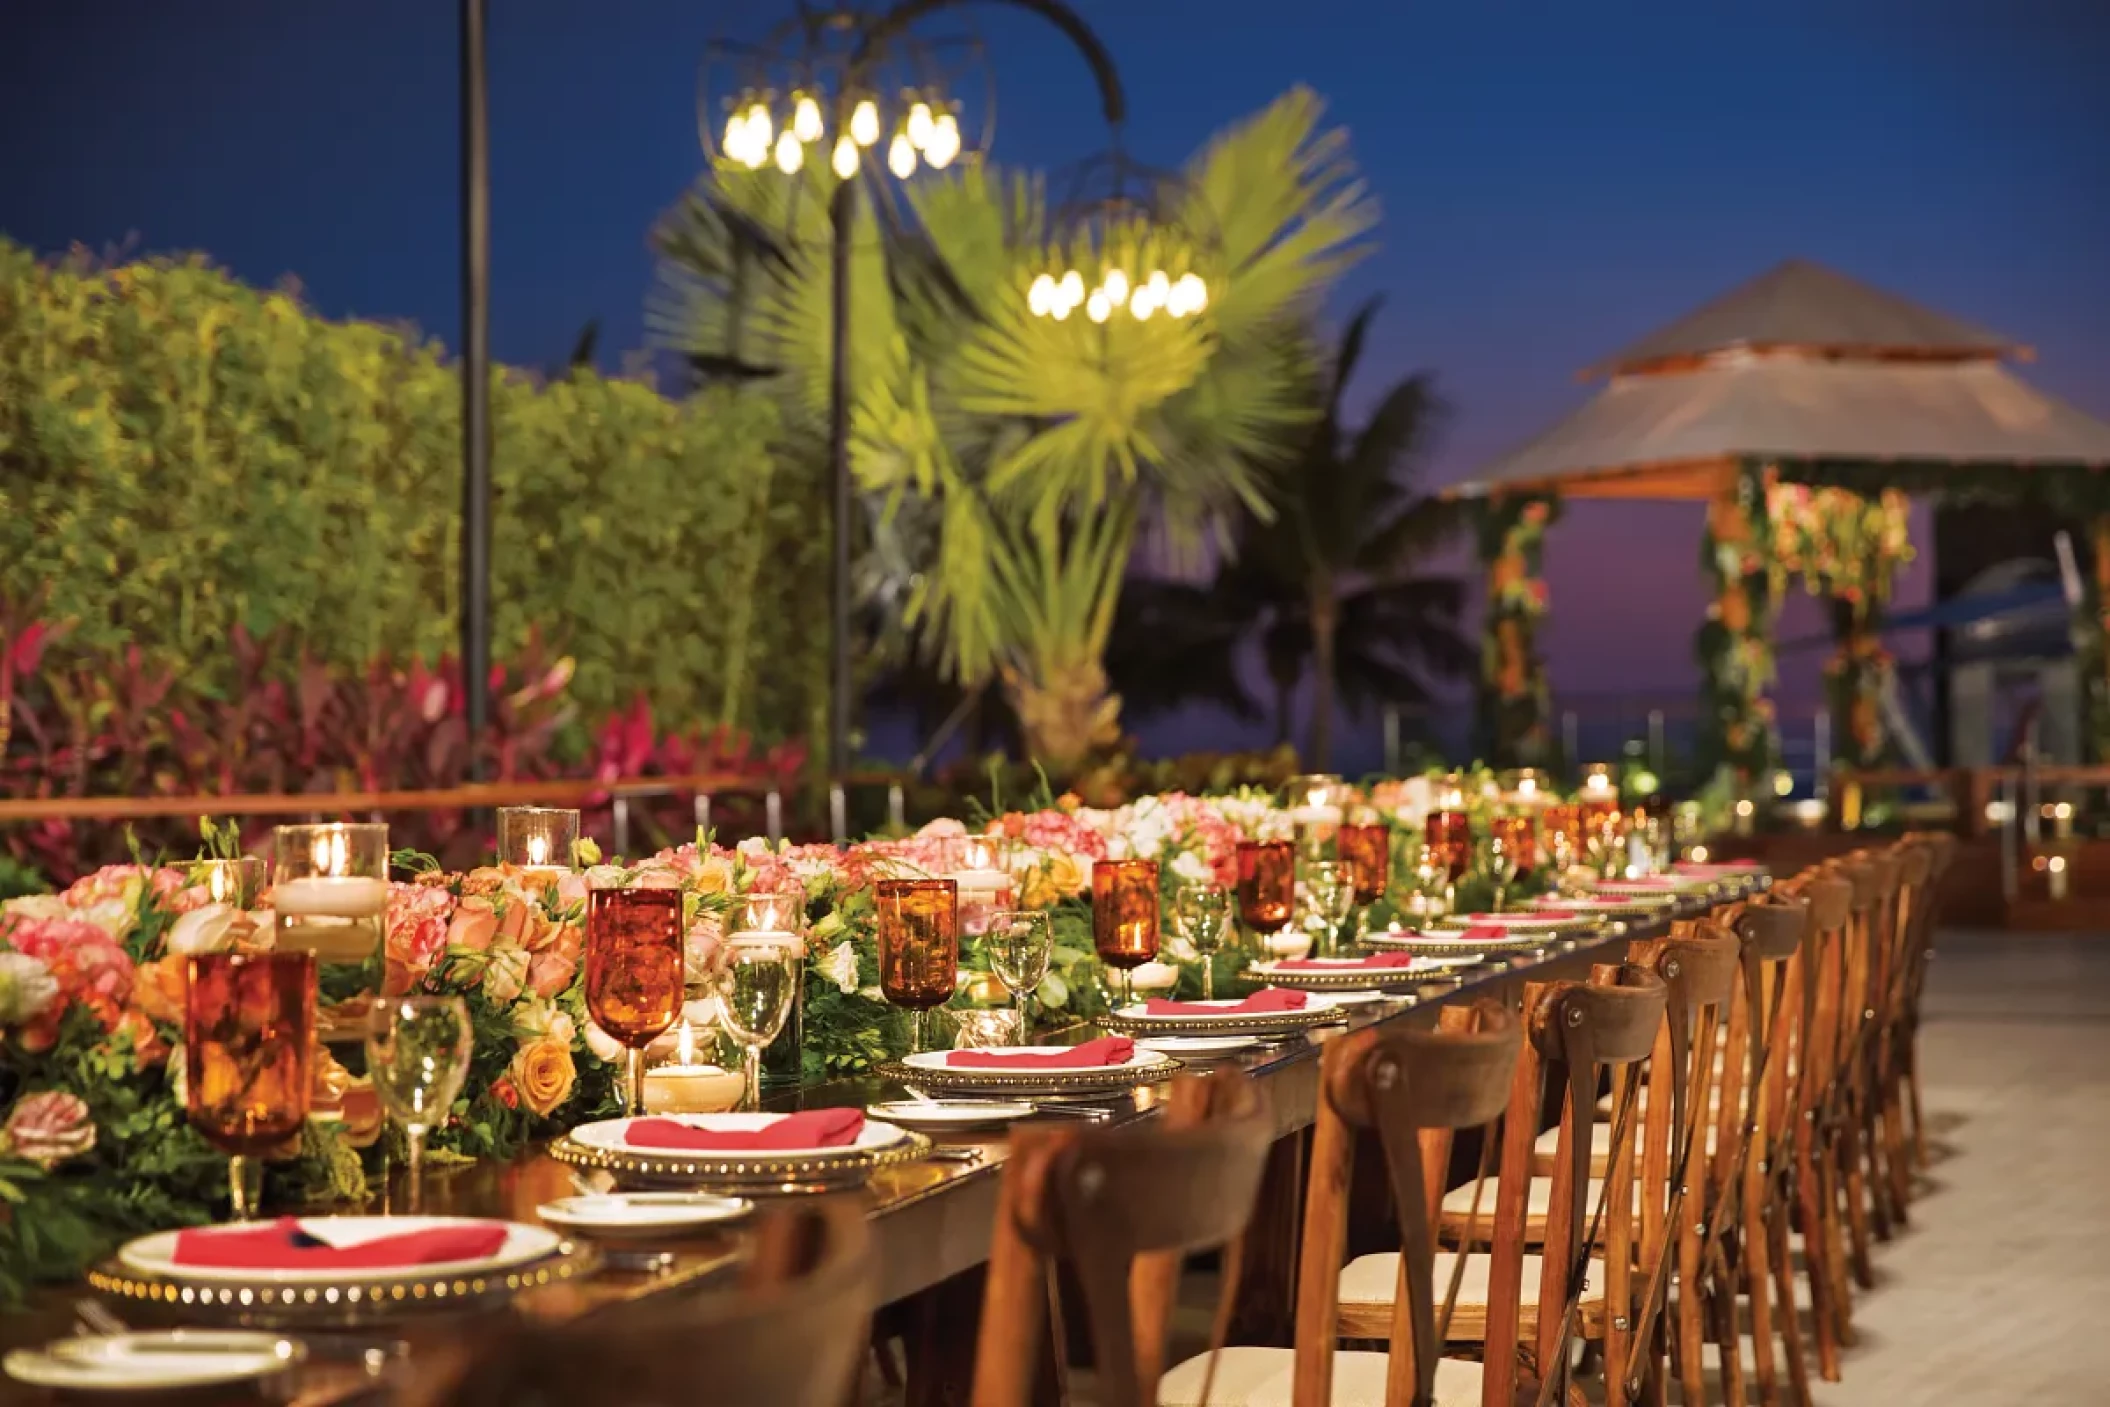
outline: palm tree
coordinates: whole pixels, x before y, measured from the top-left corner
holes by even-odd
[[[1413,484],[1442,412],[1427,374],[1407,377],[1387,391],[1361,429],[1350,431],[1342,421],[1342,396],[1354,373],[1379,302],[1372,299],[1350,321],[1322,389],[1320,408],[1272,500],[1274,523],[1248,521],[1240,532],[1238,558],[1224,569],[1214,594],[1226,608],[1260,622],[1261,655],[1275,692],[1279,742],[1289,740],[1293,692],[1308,670],[1313,686],[1309,764],[1323,771],[1329,766],[1337,706],[1358,711],[1373,703],[1426,703],[1428,677],[1454,678],[1468,670],[1474,656],[1457,623],[1465,592],[1455,578],[1418,574],[1413,568],[1460,530],[1464,518],[1454,506],[1416,493]]]
[[[877,209],[860,194],[852,280],[852,462],[880,535],[902,549],[893,580],[902,615],[925,654],[964,687],[999,685],[1018,715],[1029,752],[1058,769],[1074,765],[1117,734],[1120,700],[1108,683],[1104,659],[1140,524],[1149,515],[1189,542],[1269,510],[1263,486],[1271,455],[1308,416],[1313,357],[1304,330],[1332,278],[1364,252],[1377,212],[1347,155],[1345,133],[1319,128],[1320,102],[1301,88],[1217,139],[1189,165],[1187,193],[1165,193],[1179,219],[1162,228],[1137,219],[1100,232],[1098,247],[1044,247],[1040,183],[984,167],[950,171],[907,189],[905,210]],[[794,181],[774,173],[716,172],[659,229],[665,284],[649,315],[656,333],[696,365],[770,385],[791,428],[810,427],[826,404],[828,275],[824,221],[835,177],[817,162]],[[1102,262],[1200,272],[1211,287],[1203,317],[1056,321],[1028,311],[1026,287],[1050,266],[1096,269]],[[1212,231],[1204,247],[1180,247],[1172,228]]]

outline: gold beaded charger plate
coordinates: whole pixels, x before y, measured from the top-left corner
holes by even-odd
[[[1042,1095],[1101,1096],[1117,1094],[1128,1089],[1169,1079],[1182,1067],[1178,1060],[1139,1046],[1123,1064],[1011,1069],[988,1067],[952,1067],[945,1062],[952,1052],[920,1052],[881,1066],[878,1072],[885,1078],[928,1092],[949,1095]],[[1009,1048],[1003,1055],[1061,1055],[1068,1047],[1034,1046]]]
[[[1346,1020],[1347,1013],[1342,1004],[1323,995],[1312,994],[1303,1006],[1289,1010],[1240,1011],[1243,1000],[1238,998],[1178,1003],[1184,1010],[1172,1014],[1152,1015],[1145,1003],[1137,1003],[1100,1017],[1101,1027],[1133,1036],[1162,1035],[1243,1035],[1274,1038],[1296,1035],[1313,1028]],[[1359,990],[1367,990],[1372,984],[1364,982]],[[1205,1015],[1203,1008],[1215,1008]]]
[[[623,1136],[630,1119],[613,1119],[580,1126],[549,1146],[551,1157],[570,1165],[609,1172],[622,1187],[698,1187],[749,1195],[773,1195],[844,1190],[864,1183],[876,1169],[924,1157],[932,1146],[924,1136],[880,1120],[866,1119],[853,1143],[836,1147],[729,1151],[631,1146]],[[779,1113],[747,1113],[651,1116],[715,1130],[742,1131],[757,1129],[787,1117]]]
[[[1418,957],[1445,959],[1461,966],[1466,960],[1479,961],[1535,952],[1570,936],[1557,928],[1513,928],[1500,937],[1479,932],[1431,930],[1392,930],[1368,935],[1359,941],[1365,946],[1387,951],[1402,951]]]
[[[1371,967],[1362,965],[1362,959],[1307,959],[1327,965],[1319,967],[1287,967],[1276,961],[1255,962],[1246,970],[1254,979],[1271,985],[1317,993],[1354,993],[1410,990],[1426,986],[1450,985],[1459,980],[1454,963],[1414,958],[1412,966]]]
[[[600,1264],[599,1252],[588,1243],[561,1238],[543,1228],[527,1226],[551,1247],[542,1257],[495,1267],[440,1274],[438,1266],[415,1267],[413,1273],[342,1270],[331,1277],[284,1282],[267,1271],[245,1272],[245,1278],[192,1279],[179,1267],[166,1274],[141,1270],[117,1255],[87,1273],[88,1285],[99,1294],[140,1304],[148,1318],[163,1314],[190,1323],[229,1324],[247,1327],[352,1327],[413,1317],[485,1309],[523,1291],[590,1275]]]
[[[1535,901],[1535,909],[1550,915],[1564,913],[1583,921],[1599,919],[1647,919],[1663,917],[1678,908],[1679,898],[1673,895],[1649,898],[1600,895]]]
[[[316,1246],[352,1251],[366,1242],[420,1233],[504,1228],[504,1239],[495,1251],[480,1258],[401,1263],[352,1270],[312,1266],[270,1268],[185,1264],[176,1259],[180,1231],[153,1232],[128,1242],[117,1251],[117,1261],[130,1271],[172,1281],[264,1283],[299,1286],[345,1282],[349,1278],[376,1281],[399,1279],[453,1279],[463,1275],[500,1273],[554,1254],[562,1238],[545,1227],[480,1217],[407,1216],[333,1216],[296,1219],[290,1229]],[[209,1237],[216,1231],[238,1235],[266,1227],[270,1223],[248,1223],[200,1231]]]

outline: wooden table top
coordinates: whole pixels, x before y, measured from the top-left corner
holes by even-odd
[[[861,1192],[830,1194],[867,1199],[877,1240],[881,1304],[903,1300],[987,1261],[1007,1140],[1001,1131],[932,1136],[938,1146],[979,1149],[979,1162],[919,1161],[880,1169]],[[1280,1138],[1312,1126],[1316,1112],[1319,1046],[1336,1036],[1386,1021],[1431,1024],[1442,1005],[1492,996],[1515,997],[1524,982],[1583,977],[1593,963],[1614,960],[1629,942],[1665,932],[1668,920],[1626,924],[1580,942],[1560,942],[1539,955],[1477,965],[1447,988],[1351,1006],[1345,1022],[1243,1051],[1203,1069],[1235,1063],[1261,1086]],[[744,1232],[738,1227],[651,1244],[624,1241],[616,1252],[666,1251],[671,1259],[649,1271],[608,1264],[591,1276],[524,1291],[510,1302],[513,1311],[537,1319],[562,1320],[605,1305],[695,1284],[738,1263]],[[508,1163],[481,1163],[427,1172],[422,1208],[426,1213],[494,1217],[538,1224],[537,1207],[575,1192],[572,1170],[537,1147]],[[89,1291],[80,1284],[40,1292],[26,1312],[0,1316],[0,1350],[37,1345],[73,1332],[75,1302]],[[900,1086],[873,1076],[832,1080],[764,1100],[776,1109],[858,1106],[903,1097]],[[458,1333],[462,1316],[418,1318],[346,1336],[361,1346],[398,1341],[411,1348],[430,1335]],[[1128,1091],[1114,1100],[1112,1126],[1153,1116],[1170,1085],[1159,1084]],[[310,1363],[299,1399],[314,1402],[339,1400],[349,1364],[336,1371]],[[157,1317],[154,1306],[121,1300],[112,1305],[133,1328],[182,1321]],[[316,1334],[287,1331],[314,1342]],[[1079,1039],[1097,1032],[1080,1026]]]

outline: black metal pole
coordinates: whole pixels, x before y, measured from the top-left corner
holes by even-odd
[[[485,51],[486,0],[460,0],[462,187],[462,442],[464,470],[460,554],[460,645],[469,737],[470,780],[480,779],[480,746],[489,716],[491,503],[489,396],[489,181]]]
[[[831,301],[829,449],[832,492],[831,643],[828,773],[832,787],[846,788],[850,768],[851,668],[851,547],[853,500],[849,453],[850,410],[850,279],[855,191],[855,180],[842,180],[831,195]]]

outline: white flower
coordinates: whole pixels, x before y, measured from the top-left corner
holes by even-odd
[[[137,924],[137,909],[134,900],[122,897],[114,897],[72,910],[72,917],[93,924],[108,933],[114,941],[121,942]]]
[[[825,974],[836,983],[840,992],[846,995],[854,994],[858,988],[859,973],[856,949],[851,941],[845,940],[831,949],[826,959]]]
[[[531,955],[523,948],[493,946],[482,984],[485,995],[491,1000],[501,1005],[509,1004],[518,998],[524,986]]]
[[[169,952],[189,956],[213,953],[230,946],[232,929],[240,913],[236,906],[226,903],[210,903],[179,916],[167,935],[166,945]]]
[[[584,1033],[584,1039],[589,1051],[604,1062],[613,1064],[623,1062],[627,1057],[627,1049],[596,1024],[589,1020]]]
[[[63,897],[56,894],[37,894],[17,897],[0,903],[0,915],[34,920],[72,917],[71,912]]]
[[[1180,851],[1173,860],[1171,868],[1175,877],[1189,883],[1213,883],[1215,877],[1213,869],[1201,854],[1191,851]]]
[[[29,955],[0,951],[0,1027],[23,1023],[39,1015],[59,995],[59,984],[42,962]]]
[[[519,1005],[513,1015],[513,1028],[515,1035],[523,1040],[548,1039],[567,1045],[572,1044],[576,1033],[576,1024],[573,1017],[554,1002],[540,997],[530,997]]]
[[[1169,989],[1177,984],[1180,970],[1172,964],[1151,961],[1132,969],[1129,975],[1132,987],[1141,990],[1154,990]]]

